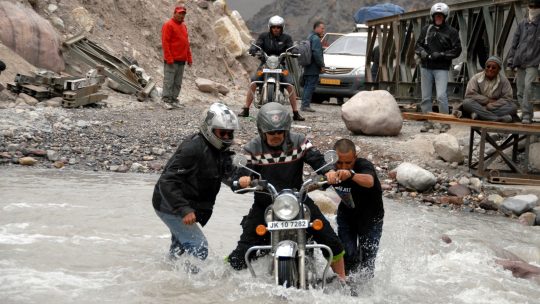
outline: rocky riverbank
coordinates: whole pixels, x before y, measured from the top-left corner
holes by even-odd
[[[138,102],[134,98],[111,91],[109,99],[97,107],[70,109],[42,106],[46,103],[30,106],[5,92],[0,103],[0,168],[23,165],[58,170],[85,170],[118,172],[159,173],[182,139],[198,130],[201,114],[209,105],[218,99],[194,97],[184,102],[184,107],[177,110],[165,110],[159,102]],[[512,197],[522,194],[540,194],[538,188],[502,187],[484,182],[468,173],[467,164],[448,163],[438,157],[433,146],[437,133],[419,133],[420,122],[405,121],[399,135],[394,137],[382,137],[353,135],[346,129],[341,117],[341,108],[335,104],[314,105],[316,113],[304,113],[306,121],[292,126],[295,131],[305,133],[319,150],[323,151],[331,148],[336,139],[345,137],[355,141],[360,151],[360,156],[368,159],[375,164],[384,189],[384,196],[401,201],[443,208],[448,210],[517,217],[523,224],[534,225],[539,207],[533,208],[538,202],[532,197],[524,204],[509,208]],[[426,191],[421,192],[400,179],[395,169],[404,162],[414,163],[433,176],[434,181]],[[236,135],[234,150],[240,152],[240,147],[257,134],[254,117],[241,119],[241,129]],[[458,139],[462,151],[467,151],[468,129],[454,126],[448,133]],[[234,91],[220,99],[238,112],[241,107],[242,91]],[[412,173],[412,179],[419,181],[421,173]],[[256,110],[252,110],[252,116],[256,115]]]

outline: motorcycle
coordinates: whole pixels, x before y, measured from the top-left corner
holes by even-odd
[[[277,285],[302,289],[308,289],[310,285],[315,288],[321,283],[321,289],[325,287],[327,272],[330,266],[333,256],[331,249],[327,245],[313,243],[308,240],[306,229],[310,227],[316,230],[321,230],[324,224],[320,219],[311,220],[310,209],[303,203],[306,198],[308,192],[324,185],[327,181],[319,181],[313,178],[307,179],[298,191],[294,189],[284,189],[278,192],[272,184],[262,178],[259,173],[246,167],[247,161],[246,156],[236,155],[233,162],[237,167],[245,168],[259,177],[251,182],[250,187],[234,191],[235,193],[256,192],[263,192],[270,195],[273,203],[265,209],[265,219],[266,225],[260,225],[256,227],[256,233],[261,236],[270,232],[270,245],[256,246],[250,247],[246,253],[244,259],[253,278],[257,277],[249,258],[250,254],[257,251],[270,251],[273,260],[269,266],[269,274],[273,276]],[[327,260],[321,277],[318,276],[313,249],[325,250],[328,254]],[[326,164],[313,173],[316,173],[324,168],[333,164],[337,161],[337,155],[335,151],[327,151],[324,156]]]
[[[259,50],[253,55],[264,61],[256,73],[258,77],[263,76],[263,81],[258,80],[251,82],[257,84],[257,88],[256,92],[251,92],[255,94],[256,98],[255,106],[259,108],[263,105],[270,102],[277,102],[284,104],[289,101],[288,91],[282,89],[286,86],[292,86],[292,84],[284,82],[280,82],[280,75],[289,76],[289,71],[281,63],[284,57],[288,56],[297,57],[301,54],[294,54],[289,51],[296,47],[295,45],[287,49],[278,56],[274,55],[267,55],[257,44],[251,44]]]

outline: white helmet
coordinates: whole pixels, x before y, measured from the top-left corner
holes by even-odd
[[[272,26],[278,26],[282,28],[282,32],[284,29],[284,19],[281,17],[277,15],[275,15],[270,18],[268,22],[268,29],[270,30]]]
[[[238,123],[238,119],[235,113],[232,111],[225,105],[221,103],[213,103],[206,112],[203,120],[200,126],[200,131],[207,140],[217,149],[223,150],[229,147],[233,141],[233,137],[226,139],[222,139],[215,135],[214,129],[232,130],[233,132],[239,128]]]
[[[430,14],[431,17],[433,21],[433,18],[434,14],[439,13],[444,15],[445,19],[448,17],[449,13],[449,8],[447,4],[443,3],[436,3],[431,7]]]

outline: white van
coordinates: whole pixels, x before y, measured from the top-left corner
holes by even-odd
[[[324,54],[325,67],[324,73],[320,75],[319,81],[311,102],[320,103],[333,97],[337,98],[339,104],[343,103],[343,98],[349,98],[365,88],[365,69],[368,33],[363,31],[346,34],[337,39],[329,46],[325,49]]]

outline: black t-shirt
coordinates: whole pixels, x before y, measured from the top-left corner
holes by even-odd
[[[353,169],[357,174],[369,174],[373,176],[374,180],[374,185],[370,188],[366,188],[359,185],[350,179],[334,186],[337,193],[343,198],[338,208],[338,216],[349,222],[350,226],[356,225],[357,229],[361,232],[365,231],[375,223],[383,219],[384,213],[381,185],[373,165],[370,161],[358,157],[355,163]],[[353,204],[348,200],[352,197]]]

